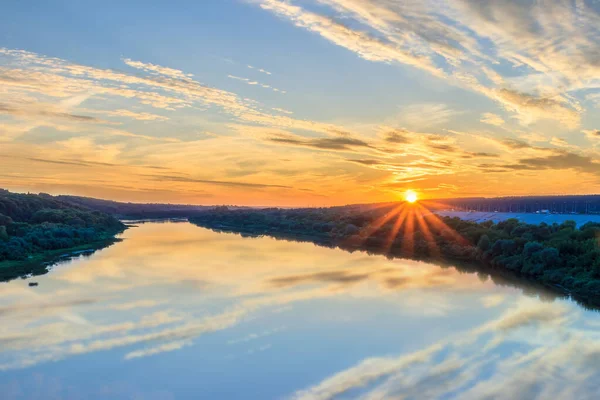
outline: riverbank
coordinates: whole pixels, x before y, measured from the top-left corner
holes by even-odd
[[[442,258],[423,255],[408,257],[393,249],[387,253],[377,246],[370,247],[364,244],[344,240],[338,241],[319,235],[306,234],[273,230],[267,233],[259,233],[246,229],[241,229],[231,226],[222,225],[208,226],[195,224],[202,227],[218,233],[232,234],[247,238],[271,237],[277,240],[282,240],[313,244],[317,246],[340,249],[351,253],[358,251],[371,255],[383,255],[390,259],[408,259],[435,264],[442,268],[454,268],[463,273],[477,274],[482,278],[488,278],[497,285],[506,286],[522,289],[525,293],[535,293],[545,300],[553,300],[563,298],[571,298],[586,309],[600,310],[600,296],[580,291],[572,291],[560,285],[542,282],[520,273],[504,268],[496,268],[479,260],[473,261],[457,258]]]
[[[106,248],[113,244],[121,241],[121,239],[115,237],[111,237],[86,244],[63,249],[51,250],[31,255],[25,260],[8,260],[0,262],[0,282],[6,282],[14,279],[21,278],[31,275],[37,276],[47,273],[52,266],[61,261],[65,261],[78,256],[84,255],[89,255],[100,249]]]
[[[46,264],[62,257],[84,253],[114,243],[116,236],[128,227],[111,215],[65,202],[46,194],[14,193],[0,189],[0,280],[7,280],[33,273],[44,273]]]

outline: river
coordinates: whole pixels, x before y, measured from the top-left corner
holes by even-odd
[[[496,284],[483,274],[466,273],[418,261],[400,260],[269,238],[244,238],[239,235],[213,232],[185,222],[151,222],[132,227],[122,234],[123,240],[88,257],[83,256],[58,264],[46,275],[0,284],[0,391],[2,399],[401,399],[596,399],[600,390],[600,317],[596,311],[587,310],[569,299],[555,299],[535,290]],[[28,287],[28,282],[38,282],[40,286]]]

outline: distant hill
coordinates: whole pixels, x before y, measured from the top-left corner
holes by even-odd
[[[0,189],[0,214],[11,219],[16,222],[30,222],[35,213],[43,209],[51,209],[55,210],[72,209],[83,210],[83,208],[44,194],[27,194],[13,193],[4,189]]]
[[[600,195],[563,195],[559,196],[513,196],[490,198],[461,198],[422,200],[421,203],[431,210],[447,210],[493,212],[532,213],[541,212],[565,214],[600,214]],[[119,202],[86,197],[63,195],[53,197],[41,194],[73,205],[107,213],[123,219],[168,218],[186,218],[200,212],[213,210],[216,206],[205,206],[178,204],[142,203]],[[339,207],[349,207],[359,210],[394,203],[390,202],[375,204],[359,204]],[[248,207],[227,206],[231,209]]]
[[[65,195],[59,195],[54,198],[64,202],[79,207],[100,211],[106,213],[125,219],[164,218],[182,218],[198,212],[215,208],[210,206],[185,205],[177,204],[143,203],[137,203],[121,202],[85,197]]]
[[[54,197],[44,193],[36,194],[26,193],[28,194],[14,193],[4,189],[0,189],[0,221],[4,221],[1,225],[7,226],[7,220],[11,223],[21,223],[36,224],[45,222],[60,223],[82,226],[91,226],[97,224],[102,224],[106,226],[114,225],[120,228],[122,225],[118,220],[109,214],[80,205],[65,201],[58,197]],[[58,220],[63,217],[66,219]],[[51,220],[53,217],[56,221]]]
[[[446,199],[426,200],[421,202],[431,209],[438,210],[446,210],[453,209],[461,211],[500,212],[527,213],[546,212],[550,213],[571,214],[600,214],[600,195],[562,195],[560,196],[518,196],[487,198],[460,198]]]
[[[559,196],[512,196],[489,198],[478,197],[422,200],[422,204],[432,211],[443,210],[495,212],[530,213],[543,212],[565,214],[600,214],[600,195],[563,195]],[[216,206],[207,206],[161,203],[141,203],[121,202],[87,197],[67,195],[52,196],[44,193],[38,195],[28,195],[45,199],[53,207],[72,207],[103,212],[122,219],[186,218],[200,212],[214,210]],[[387,203],[355,204],[336,207],[358,211],[397,203],[399,202],[385,202]],[[226,206],[230,209],[260,208],[262,207],[254,207]]]

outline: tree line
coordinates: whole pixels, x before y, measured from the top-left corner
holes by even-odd
[[[12,193],[0,188],[0,262],[9,260],[14,261],[26,260],[32,256],[51,250],[66,249],[95,242],[113,237],[117,233],[123,231],[125,227],[122,223],[111,215],[77,206],[58,200],[47,195],[25,194]]]

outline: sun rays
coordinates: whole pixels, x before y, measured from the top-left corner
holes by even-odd
[[[415,246],[422,246],[422,242],[426,243],[428,253],[431,257],[440,258],[442,253],[435,237],[444,237],[447,241],[463,246],[470,243],[423,204],[418,202],[417,198],[409,197],[407,191],[405,195],[406,201],[396,205],[387,204],[371,210],[372,213],[383,207],[390,207],[389,212],[381,211],[382,215],[366,225],[351,240],[354,245],[380,246],[385,254],[398,253],[409,258],[415,255]]]

